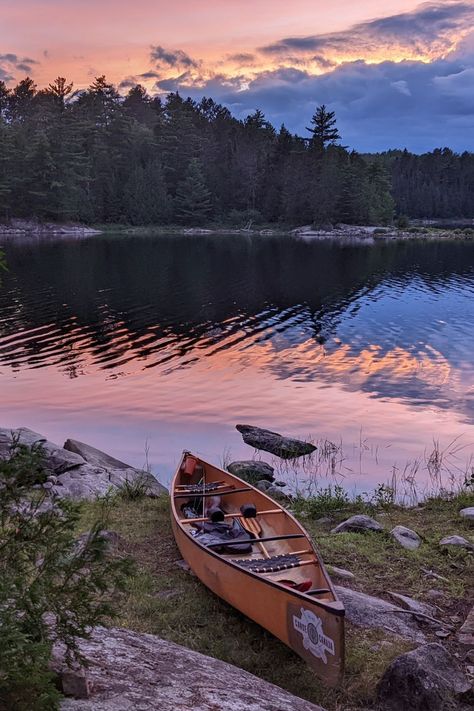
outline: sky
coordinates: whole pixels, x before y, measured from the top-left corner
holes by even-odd
[[[409,0],[281,0],[59,0],[0,0],[0,77],[11,86],[29,74],[41,88],[59,75],[73,81],[76,89],[86,88],[96,76],[103,74],[125,93],[133,83],[141,83],[154,95],[177,90],[198,100],[205,94],[224,104],[240,119],[259,107],[276,127],[284,124],[293,132],[303,135],[316,106],[325,102],[336,114],[344,145],[366,152],[405,147],[418,153],[447,145],[457,151],[474,150],[474,0],[442,0],[420,3]]]

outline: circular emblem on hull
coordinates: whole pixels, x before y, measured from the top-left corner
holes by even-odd
[[[293,627],[298,633],[302,635],[304,648],[314,656],[320,659],[326,664],[328,653],[334,655],[335,652],[333,640],[324,634],[322,621],[313,611],[301,608],[300,612],[300,616],[293,615]]]

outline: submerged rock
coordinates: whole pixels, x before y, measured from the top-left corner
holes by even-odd
[[[283,459],[293,459],[310,454],[316,450],[316,446],[300,440],[286,437],[278,433],[257,427],[239,424],[235,427],[241,434],[245,443],[257,449],[269,452]]]
[[[398,525],[391,530],[390,535],[403,547],[408,550],[415,550],[420,546],[422,541],[419,535],[414,531],[410,529],[400,525]]]
[[[61,701],[61,711],[120,711],[136,709],[142,711],[182,711],[190,709],[197,711],[213,711],[220,709],[231,711],[324,711],[321,707],[296,697],[280,688],[228,663],[212,658],[149,634],[141,634],[124,629],[95,627],[89,640],[79,640],[79,651],[87,663],[86,678],[78,687],[80,699],[65,699]],[[66,671],[63,650],[58,646],[54,650],[53,669],[62,677]]]
[[[458,703],[470,691],[471,686],[455,659],[440,643],[430,643],[397,657],[389,666],[378,685],[378,699],[385,711],[402,711],[446,711],[459,708]]]
[[[356,532],[363,532],[370,531],[379,532],[383,531],[383,527],[377,521],[366,515],[354,515],[331,530],[331,533]]]
[[[270,482],[274,482],[274,468],[265,462],[254,460],[245,460],[241,461],[236,461],[231,463],[227,466],[227,470],[232,474],[243,479],[253,485],[256,485],[258,481],[263,480]]]

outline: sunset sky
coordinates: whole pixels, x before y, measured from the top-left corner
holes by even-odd
[[[227,105],[238,118],[259,107],[277,127],[283,122],[293,131],[303,134],[316,104],[325,103],[336,111],[344,143],[360,150],[381,150],[391,147],[406,147],[417,152],[448,145],[458,151],[474,149],[474,0],[419,3],[408,0],[330,0],[174,0],[21,0],[0,0],[0,75],[10,86],[29,73],[41,87],[60,74],[74,81],[76,90],[87,86],[98,74],[104,74],[125,92],[132,83],[142,82],[152,94],[177,90],[196,99],[208,95]]]

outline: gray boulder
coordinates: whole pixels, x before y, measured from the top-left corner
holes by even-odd
[[[57,645],[54,650],[53,667],[63,684],[65,675],[69,692],[77,693],[80,698],[68,698],[61,701],[61,711],[189,711],[214,711],[221,708],[230,711],[324,711],[320,707],[297,697],[241,669],[149,634],[141,634],[124,629],[95,627],[89,640],[79,640],[79,648],[88,665],[84,673],[76,672],[77,679],[71,684],[70,674],[64,662],[64,650]]]
[[[43,487],[52,495],[62,498],[71,498],[77,500],[94,499],[122,487],[128,482],[132,484],[138,483],[145,488],[145,495],[155,497],[167,493],[167,489],[150,473],[138,470],[95,448],[75,440],[67,440],[64,448],[47,440],[44,436],[26,428],[20,428],[16,430],[0,429],[0,458],[8,456],[13,439],[17,438],[20,443],[30,447],[40,443],[45,453],[45,468],[49,475]]]
[[[441,644],[431,642],[396,658],[387,669],[378,685],[378,700],[384,710],[391,711],[446,711],[460,708],[460,702],[470,703],[468,696],[471,686],[455,659]]]
[[[358,532],[365,532],[370,531],[379,532],[383,531],[382,525],[367,515],[354,515],[331,530],[331,533]]]
[[[241,434],[245,443],[259,450],[263,450],[271,453],[283,459],[295,459],[310,454],[316,450],[316,447],[312,444],[295,439],[286,437],[278,433],[257,427],[239,424],[235,427]]]
[[[291,496],[282,491],[281,489],[274,485],[270,483],[270,487],[266,489],[265,493],[281,503],[286,503],[291,501]]]
[[[350,580],[355,578],[355,575],[351,572],[347,570],[334,566],[330,565],[326,565],[327,570],[332,577],[336,577],[342,579]]]
[[[146,496],[156,497],[168,492],[166,488],[160,484],[154,476],[131,468],[127,469],[105,469],[86,464],[72,471],[66,472],[58,477],[57,485],[53,487],[54,494],[61,498],[70,498],[76,500],[91,500],[115,491],[124,486],[126,482],[133,484],[138,482],[144,486]]]
[[[459,643],[465,647],[474,651],[474,607],[472,607],[459,631],[458,635],[458,639]]]
[[[460,512],[460,516],[470,522],[474,522],[474,507],[469,507],[462,509]]]
[[[390,535],[403,547],[408,550],[415,550],[420,546],[422,541],[419,535],[414,531],[410,529],[400,525],[398,525],[391,530]]]
[[[66,450],[54,443],[49,441],[42,435],[27,428],[19,428],[15,430],[0,429],[0,457],[5,458],[9,453],[11,444],[14,438],[17,438],[19,443],[29,447],[38,444],[44,449],[48,469],[55,475],[71,470],[84,464],[84,459],[80,455]]]
[[[463,537],[458,535],[451,535],[453,536],[448,536],[444,538],[440,541],[439,545],[443,547],[460,547],[469,550],[474,551],[474,545],[468,541]]]
[[[271,482],[270,482],[266,480],[261,480],[257,482],[256,487],[257,488],[261,491],[265,492],[266,493],[272,486]]]
[[[347,620],[356,626],[364,628],[372,628],[385,630],[402,638],[420,643],[426,642],[426,637],[420,628],[420,624],[414,616],[407,614],[403,608],[378,598],[341,586],[336,586],[335,589],[345,608]]]
[[[270,482],[274,482],[274,468],[265,462],[253,460],[245,460],[243,461],[236,461],[229,464],[227,468],[230,473],[248,482],[253,485],[256,485],[258,481],[263,480]]]

